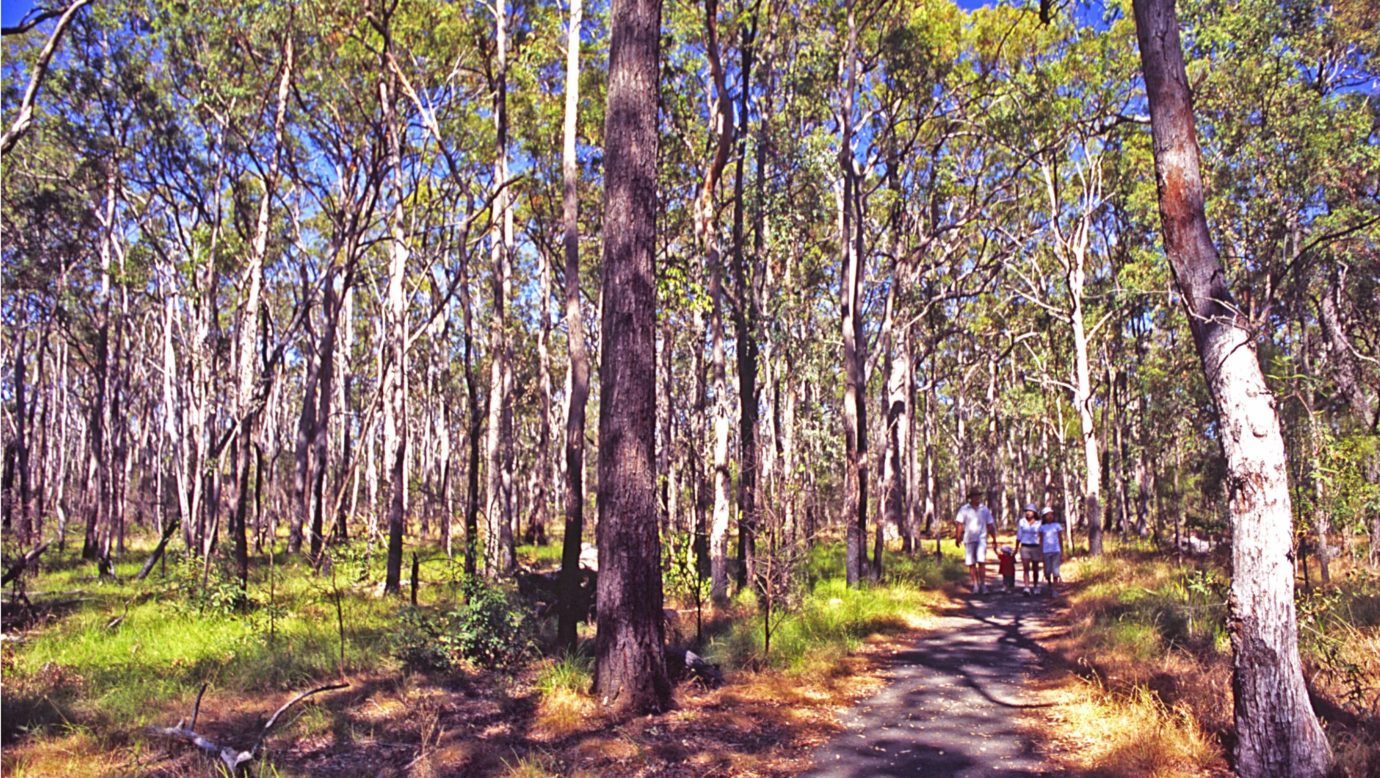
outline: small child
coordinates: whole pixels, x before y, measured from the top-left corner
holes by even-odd
[[[999,572],[1003,580],[1005,591],[1010,592],[1015,591],[1015,556],[1013,550],[1010,546],[1002,546],[998,552]]]

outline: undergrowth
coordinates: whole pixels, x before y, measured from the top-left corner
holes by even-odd
[[[1069,564],[1068,635],[1056,645],[1065,662],[1085,676],[1076,689],[1067,734],[1079,744],[1069,752],[1079,769],[1094,765],[1119,775],[1191,774],[1226,770],[1231,728],[1231,649],[1227,623],[1228,574],[1221,564],[1208,558],[1183,559],[1125,547],[1096,558],[1080,558]],[[1339,584],[1328,589],[1302,588],[1297,592],[1300,650],[1310,686],[1343,775],[1371,775],[1380,772],[1380,754],[1373,744],[1380,735],[1380,595],[1380,578],[1371,570],[1354,567],[1333,578]],[[1124,719],[1144,735],[1123,743],[1110,735],[1127,728],[1106,723]]]

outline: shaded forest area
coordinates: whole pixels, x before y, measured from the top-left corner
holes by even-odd
[[[1070,634],[1053,649],[1087,711],[1166,749],[1066,770],[1213,772],[1310,775],[1380,769],[1380,666],[1380,19],[1366,0],[1185,2],[974,4],[935,0],[493,3],[80,1],[35,10],[3,31],[2,356],[5,771],[185,771],[189,754],[157,766],[152,738],[185,739],[222,691],[231,712],[214,721],[229,766],[305,773],[406,770],[639,774],[657,764],[792,775],[883,646],[922,627],[964,576],[948,540],[966,489],[977,484],[1005,536],[1027,502],[1051,506],[1068,527]],[[290,705],[277,732],[277,704],[338,681],[352,684]],[[754,732],[739,743],[712,739],[706,727]],[[88,761],[83,769],[45,761],[63,749]],[[619,715],[674,710],[661,725]],[[1203,701],[1231,687],[1235,709]],[[1197,751],[1168,755],[1184,730]]]

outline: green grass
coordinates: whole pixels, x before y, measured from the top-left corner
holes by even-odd
[[[5,674],[4,717],[6,741],[21,731],[129,731],[149,723],[170,724],[186,714],[201,683],[210,683],[208,695],[296,690],[343,673],[400,673],[398,637],[408,592],[406,579],[402,598],[381,597],[378,582],[384,578],[382,549],[357,542],[331,550],[332,564],[319,575],[303,560],[278,553],[271,569],[265,555],[252,559],[247,606],[235,607],[239,589],[228,568],[216,562],[203,592],[201,562],[174,553],[143,582],[133,580],[151,544],[141,541],[116,564],[114,578],[96,577],[94,564],[78,560],[79,548],[50,551],[41,577],[29,583],[28,594],[38,605],[63,600],[76,602],[2,648]],[[851,589],[843,584],[843,544],[820,544],[800,561],[800,584],[773,635],[770,656],[764,651],[760,616],[750,602],[741,605],[738,618],[705,647],[710,659],[731,667],[764,666],[798,670],[856,649],[869,635],[907,630],[934,605],[933,591],[965,576],[951,548],[937,562],[932,551],[914,557],[888,551],[882,582]],[[456,608],[464,562],[433,552],[419,557],[419,609],[434,614]],[[580,657],[542,660],[535,684],[544,695],[585,692],[590,686],[592,660]],[[522,548],[525,560],[557,560],[559,545]],[[337,597],[345,625],[343,661],[337,615]],[[403,578],[411,578],[411,558],[404,558]]]
[[[935,603],[934,590],[963,580],[966,572],[952,553],[937,562],[932,552],[912,556],[888,550],[883,559],[883,580],[850,589],[845,583],[843,543],[815,545],[802,564],[805,575],[802,590],[796,593],[772,634],[770,652],[766,650],[762,618],[753,605],[750,593],[743,593],[742,609],[752,615],[736,620],[726,632],[711,637],[705,649],[709,660],[733,667],[767,666],[797,671],[807,670],[817,663],[856,650],[870,635],[902,632],[914,627],[918,619],[930,613]]]
[[[592,687],[594,661],[592,657],[577,655],[565,655],[546,661],[545,666],[538,671],[533,686],[544,695],[550,695],[560,691],[584,694]]]
[[[1205,655],[1220,653],[1227,649],[1226,628],[1226,580],[1224,575],[1210,567],[1199,568],[1167,558],[1143,558],[1133,551],[1080,559],[1078,564],[1080,587],[1075,600],[1087,608],[1097,639],[1109,648],[1118,648],[1137,658],[1148,659],[1166,648],[1186,648]],[[1127,580],[1128,565],[1136,565],[1135,580]]]
[[[562,553],[562,545],[558,538],[545,545],[521,545],[517,547],[516,554],[523,563],[536,568],[546,568],[560,565]]]
[[[341,673],[397,671],[401,665],[391,656],[401,601],[378,596],[376,582],[383,578],[383,554],[355,546],[336,550],[335,574],[314,575],[307,563],[278,554],[272,572],[272,596],[266,557],[252,561],[248,609],[219,608],[213,599],[188,597],[200,588],[200,563],[173,556],[142,582],[132,580],[143,560],[143,550],[132,552],[116,565],[114,580],[95,577],[93,565],[75,560],[76,549],[55,556],[28,594],[38,605],[53,599],[79,599],[75,609],[55,615],[52,622],[31,632],[20,644],[5,643],[5,738],[17,731],[83,725],[100,728],[165,723],[169,705],[188,705],[203,682],[215,689],[245,692],[296,689]],[[419,602],[423,607],[438,607],[454,601],[453,581],[459,568],[442,554],[421,562]],[[237,586],[223,569],[213,568],[210,591],[237,592]],[[337,595],[344,622],[344,660],[336,606]],[[106,625],[120,615],[124,620],[112,629]]]

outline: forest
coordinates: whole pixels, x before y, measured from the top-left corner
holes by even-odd
[[[945,734],[936,680],[977,665],[996,674],[969,704],[1032,762],[1011,774],[1319,776],[1380,775],[1380,16],[1371,0],[486,0],[72,0],[5,5],[0,94],[0,405],[3,409],[3,771],[8,775],[880,775],[864,750],[831,751],[887,690],[913,690],[899,717],[934,723],[900,739],[897,775],[990,775],[993,766],[967,730]],[[1046,512],[1059,527],[1043,588],[998,572],[999,543],[1024,548],[1023,518]],[[991,519],[976,566],[961,521],[981,504]]]

